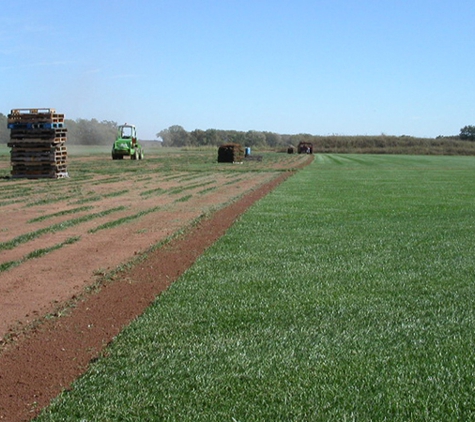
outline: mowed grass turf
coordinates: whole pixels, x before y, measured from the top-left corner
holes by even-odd
[[[42,413],[38,421],[346,421],[462,421],[475,420],[475,310],[474,303],[475,157],[317,155],[312,165],[300,171],[251,208],[196,264],[108,347],[105,357],[93,363],[89,371]]]

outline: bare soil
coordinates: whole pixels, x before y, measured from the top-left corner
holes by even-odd
[[[209,181],[210,193],[199,194],[200,186],[189,190],[193,196],[184,205],[169,197],[145,196],[109,196],[94,207],[104,210],[126,205],[124,210],[117,211],[113,218],[130,215],[131,204],[136,211],[160,206],[160,213],[154,212],[126,225],[91,233],[90,230],[107,221],[112,217],[101,218],[54,233],[49,233],[17,247],[0,253],[1,262],[18,260],[35,250],[57,244],[73,236],[81,236],[81,241],[63,247],[38,259],[28,259],[19,266],[0,274],[0,420],[13,421],[27,421],[32,419],[55,397],[87,369],[89,362],[99,357],[108,343],[191,265],[212,244],[220,237],[247,208],[292,174],[292,172],[263,172],[248,178],[245,174],[235,182],[226,175],[215,175]],[[50,212],[51,205],[24,207],[21,213],[17,211],[18,203],[2,207],[3,219],[8,221],[8,227],[0,230],[0,241],[5,242],[33,228],[28,222],[38,214]],[[96,189],[86,192],[92,196],[112,192],[119,187],[113,183],[98,183]],[[166,188],[164,180],[142,181],[138,178],[134,182],[143,186],[137,191],[143,192],[156,186]],[[80,206],[68,201],[55,205],[55,212]],[[156,250],[151,247],[177,233],[182,233]],[[33,224],[35,231],[51,224],[50,219]],[[66,221],[72,217],[58,216],[53,222]],[[311,160],[300,160],[302,167]]]

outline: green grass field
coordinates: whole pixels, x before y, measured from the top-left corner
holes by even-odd
[[[104,357],[93,363],[90,370],[38,417],[38,421],[380,421],[475,421],[475,312],[474,301],[475,157],[317,155],[313,162],[252,207],[198,262],[110,345]]]

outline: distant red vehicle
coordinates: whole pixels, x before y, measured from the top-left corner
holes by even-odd
[[[298,145],[298,153],[300,154],[304,153],[309,154],[313,154],[313,144],[309,142],[300,142]]]

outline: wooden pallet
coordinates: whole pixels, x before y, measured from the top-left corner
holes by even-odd
[[[66,143],[63,139],[41,140],[32,139],[30,140],[14,140],[7,143],[8,148],[37,148],[39,149],[44,148],[57,148],[62,146]]]
[[[42,179],[47,178],[54,179],[69,178],[69,175],[67,171],[65,172],[52,172],[47,174],[45,173],[13,173],[12,171],[11,177],[16,179],[20,178],[33,179]]]
[[[31,153],[25,154],[27,153],[11,152],[11,164],[30,163],[66,163],[67,159],[67,153],[48,152],[38,153],[31,154]]]
[[[49,151],[63,152],[67,153],[67,148],[63,142],[61,145],[55,146],[44,146],[44,144],[30,144],[26,143],[26,144],[21,143],[18,145],[12,145],[12,152],[14,151],[16,152],[31,153]]]
[[[40,130],[49,129],[47,130],[56,129],[61,129],[65,128],[65,123],[63,122],[12,122],[7,125],[8,129],[15,130]]]
[[[24,148],[20,147],[20,148],[15,147],[10,150],[10,156],[12,159],[16,157],[38,156],[53,155],[59,157],[67,157],[68,153],[66,147],[60,147],[38,148]]]
[[[61,129],[29,129],[31,130],[23,129],[12,129],[10,133],[10,139],[12,140],[33,139],[31,138],[38,139],[42,139],[67,138],[67,131],[66,127]]]
[[[61,147],[35,148],[12,148],[10,155],[12,165],[18,165],[27,163],[34,165],[39,163],[62,164],[66,163],[67,159],[67,148],[63,146]]]
[[[19,123],[64,123],[64,114],[59,114],[53,109],[44,108],[46,109],[13,109],[8,116],[8,124]]]
[[[28,173],[29,168],[30,169],[35,172],[42,171],[48,172],[53,171],[61,172],[63,171],[67,171],[67,164],[49,163],[40,162],[26,163],[28,164],[17,162],[12,162],[11,164],[13,169],[17,171],[20,170],[23,172]]]
[[[21,108],[19,109],[12,109],[11,112],[12,115],[37,114],[40,113],[46,113],[51,114],[56,113],[56,110],[52,108]]]

